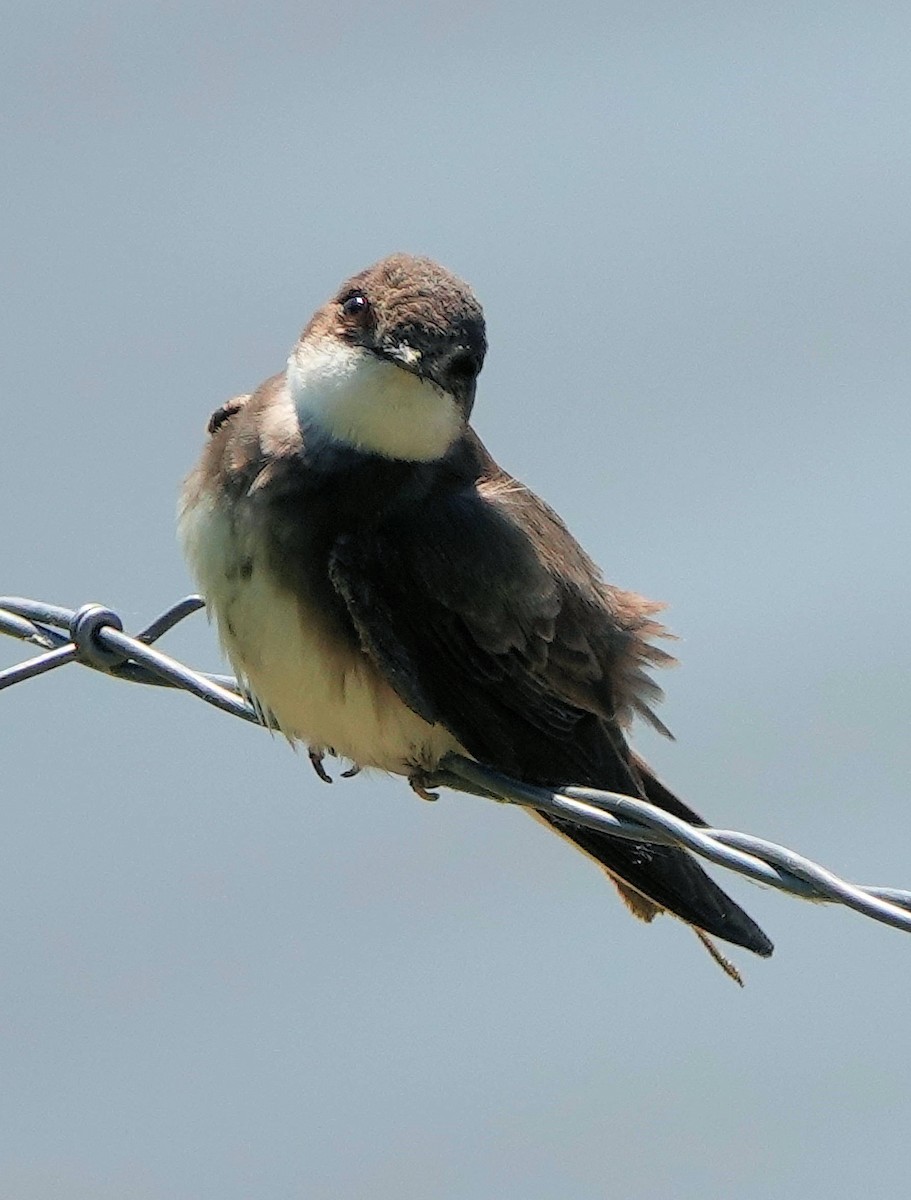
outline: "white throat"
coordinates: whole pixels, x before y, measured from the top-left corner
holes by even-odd
[[[431,461],[443,457],[461,432],[464,421],[453,397],[436,385],[374,355],[361,347],[351,346],[333,337],[300,341],[288,361],[287,377],[288,391],[301,426],[315,428],[339,442],[393,459],[412,461]]]

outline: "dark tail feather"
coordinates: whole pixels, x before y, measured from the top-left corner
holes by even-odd
[[[555,818],[544,817],[559,832],[592,857],[624,886],[620,892],[636,915],[648,920],[659,910],[667,910],[707,933],[766,957],[772,953],[773,945],[756,923],[715,883],[687,852],[673,848],[628,842]]]
[[[613,876],[623,897],[634,914],[650,921],[657,911],[667,910],[702,931],[766,957],[772,954],[773,944],[754,921],[713,881],[690,854],[680,849],[624,841],[560,819],[542,815],[543,819],[594,859]],[[656,779],[645,764],[636,757],[632,764],[646,800],[667,811],[701,826],[704,822]]]

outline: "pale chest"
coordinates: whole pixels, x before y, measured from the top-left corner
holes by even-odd
[[[359,765],[403,774],[432,769],[447,752],[461,750],[456,740],[442,725],[431,725],[408,709],[362,651],[335,628],[331,619],[315,605],[293,594],[271,572],[262,539],[253,520],[232,520],[207,497],[186,508],[180,518],[180,534],[186,558],[216,621],[221,642],[235,672],[285,735],[319,749],[329,749]]]

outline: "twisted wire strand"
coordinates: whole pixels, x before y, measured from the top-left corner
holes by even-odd
[[[841,904],[885,924],[911,932],[911,890],[853,884],[795,851],[754,835],[693,825],[640,799],[586,787],[567,786],[553,789],[525,784],[462,756],[448,755],[430,784],[542,811],[622,839],[679,847],[722,867],[805,900]],[[154,648],[152,644],[185,618],[205,607],[201,596],[190,596],[178,601],[135,635],[125,634],[119,614],[99,604],[87,604],[76,610],[17,597],[0,597],[0,631],[38,647],[40,653],[0,672],[0,690],[74,662],[133,683],[182,689],[223,711],[260,726],[265,723],[232,677],[196,671]]]

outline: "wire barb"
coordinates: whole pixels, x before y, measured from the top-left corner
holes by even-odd
[[[911,890],[855,885],[796,852],[753,835],[693,825],[642,800],[625,795],[569,785],[552,789],[525,784],[466,758],[450,754],[432,777],[420,780],[422,786],[447,788],[549,813],[616,837],[646,843],[676,846],[741,875],[809,901],[841,904],[880,922],[911,932]],[[0,690],[74,661],[129,682],[182,689],[225,712],[257,725],[267,725],[232,677],[196,671],[153,648],[152,644],[181,621],[205,607],[202,597],[190,595],[169,608],[133,637],[123,631],[123,621],[115,611],[94,603],[74,610],[17,597],[0,597],[0,632],[39,647],[43,652],[0,672]]]

